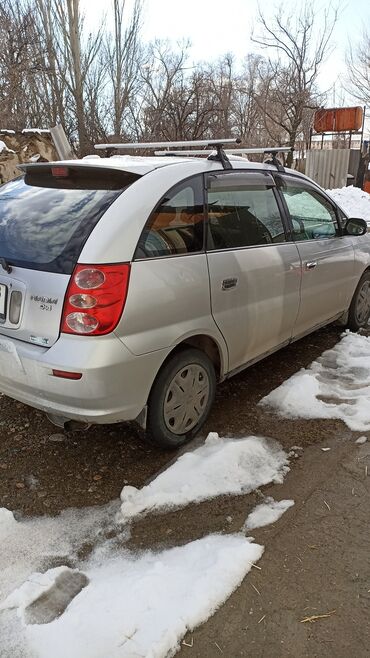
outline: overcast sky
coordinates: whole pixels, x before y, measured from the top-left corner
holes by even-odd
[[[178,41],[184,39],[190,39],[192,46],[191,55],[194,60],[209,60],[216,59],[227,52],[232,52],[240,61],[249,52],[256,50],[256,45],[250,42],[250,33],[256,21],[258,0],[144,0],[144,15],[143,36],[145,41],[150,41],[156,38]],[[327,88],[344,75],[344,53],[349,41],[356,43],[364,28],[370,24],[370,0],[342,0],[340,13],[333,38],[334,52],[323,67],[320,83],[323,88]],[[103,3],[99,0],[82,0],[82,5],[85,11],[88,24],[92,26],[99,24],[102,14],[109,10],[109,0]],[[302,0],[284,0],[283,5],[287,15],[295,13]],[[268,9],[272,14],[277,3],[272,0],[264,0],[260,2],[265,15]],[[317,7],[330,5],[326,0],[316,0]],[[127,10],[132,4],[132,0],[126,0]]]

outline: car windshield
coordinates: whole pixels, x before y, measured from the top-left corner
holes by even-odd
[[[93,170],[73,168],[57,168],[57,176],[53,175],[53,167],[39,169],[0,187],[0,257],[10,264],[28,268],[68,274],[72,272],[81,250],[92,230],[105,212],[113,202],[139,176],[120,171]]]

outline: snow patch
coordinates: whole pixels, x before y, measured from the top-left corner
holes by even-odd
[[[288,457],[277,442],[260,437],[252,436],[240,439],[221,438],[215,433],[210,433],[203,445],[194,451],[185,453],[149,484],[141,489],[126,485],[121,492],[121,514],[124,521],[132,519],[140,514],[180,507],[226,494],[239,495],[247,493],[262,485],[272,482],[281,483],[288,469]]]
[[[76,565],[78,553],[83,544],[98,544],[105,541],[105,537],[113,530],[119,538],[128,537],[128,532],[114,521],[117,512],[118,502],[97,508],[87,508],[79,510],[68,510],[53,518],[45,517],[16,521],[12,512],[4,508],[0,509],[0,539],[1,543],[0,560],[0,599],[4,599],[27,579],[30,573],[47,569],[65,563],[67,558],[70,565]],[[0,638],[1,636],[1,619],[0,621]]]
[[[5,539],[8,535],[12,533],[17,522],[16,521],[13,512],[5,508],[0,508],[0,539]]]
[[[50,130],[48,129],[41,129],[35,128],[31,128],[29,129],[24,129],[22,130],[22,134],[50,134]]]
[[[212,535],[183,546],[156,553],[148,551],[136,557],[128,552],[97,556],[83,569],[90,582],[72,601],[62,616],[48,624],[27,626],[26,633],[31,646],[37,658],[108,658],[160,658],[173,655],[180,647],[180,642],[185,633],[207,620],[240,584],[253,565],[262,555],[263,547],[253,544],[241,535]]]
[[[271,497],[267,497],[264,503],[258,504],[255,508],[248,516],[244,526],[246,530],[250,530],[271,524],[277,521],[285,512],[288,509],[294,505],[294,500],[288,500],[276,501]]]
[[[0,153],[4,152],[7,153],[14,153],[16,152],[12,149],[9,149],[6,145],[4,141],[0,140]]]
[[[150,551],[135,553],[125,548],[128,530],[117,521],[118,502],[99,508],[66,511],[56,518],[40,518],[17,521],[10,510],[0,509],[0,539],[4,538],[0,557],[0,654],[25,658],[135,658],[165,658],[175,654],[185,633],[207,620],[240,584],[253,565],[262,556],[264,548],[242,534],[210,535],[182,546],[156,552]],[[142,491],[129,487],[123,488],[120,520],[133,518],[136,514],[185,504],[224,494],[246,493],[270,481],[281,482],[288,469],[288,457],[277,442],[259,437],[249,437],[237,440],[220,438],[217,434],[210,434],[203,446],[182,456]],[[87,546],[95,547],[91,554],[81,558],[80,553]]]
[[[370,431],[370,337],[350,332],[346,332],[339,343],[333,348],[325,352],[306,369],[302,369],[261,400],[260,404],[275,409],[283,416],[293,418],[303,418],[342,419],[352,431]]]
[[[13,591],[0,605],[0,610],[11,609],[17,608],[21,617],[25,620],[25,612],[29,607],[43,596],[47,595],[55,586],[61,576],[79,574],[78,570],[73,570],[65,566],[61,566],[49,570],[44,573],[34,573],[18,588]]]
[[[337,189],[326,190],[327,194],[332,197],[335,202],[342,208],[349,217],[357,217],[365,219],[370,225],[370,194],[354,186],[350,186]]]

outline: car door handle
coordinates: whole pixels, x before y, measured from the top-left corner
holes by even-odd
[[[317,265],[318,264],[317,261],[310,261],[305,263],[305,268],[306,270],[310,270],[314,269]]]
[[[238,282],[238,278],[234,277],[235,278],[227,278],[222,281],[222,290],[228,290],[232,289],[236,287]]]

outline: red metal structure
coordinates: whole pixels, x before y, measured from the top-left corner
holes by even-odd
[[[358,106],[357,107],[341,108],[332,108],[326,109],[322,108],[316,111],[314,117],[314,131],[317,133],[353,132],[360,132],[363,124],[363,117],[364,113],[362,107]]]

